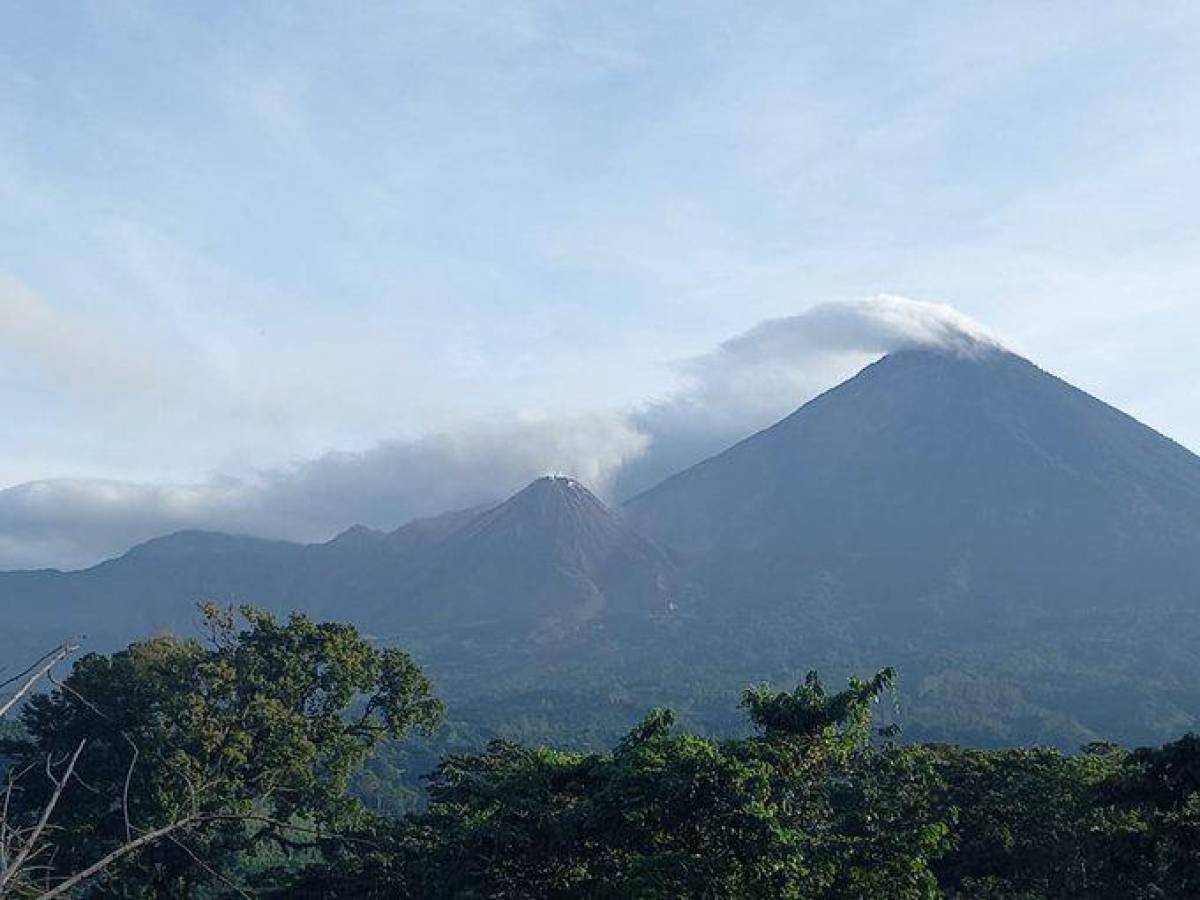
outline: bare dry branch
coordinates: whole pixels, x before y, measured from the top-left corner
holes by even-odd
[[[188,817],[145,833],[132,841],[125,843],[86,868],[60,883],[50,890],[38,896],[38,900],[49,900],[62,896],[83,882],[102,871],[114,862],[146,845],[158,840],[193,823],[193,817]]]
[[[166,836],[199,866],[211,876],[222,883],[242,897],[249,898],[253,896],[230,878],[211,866],[185,844],[174,834]]]
[[[0,718],[4,717],[17,702],[36,685],[39,680],[47,675],[53,667],[78,650],[79,645],[71,642],[66,642],[40,659],[41,665],[35,664],[31,669],[27,669],[28,676],[22,684],[10,698],[0,703]],[[11,681],[22,676],[17,675]]]
[[[133,756],[125,776],[122,801],[122,808],[127,840],[131,840],[133,836],[129,812],[129,794],[133,774],[140,752],[136,743],[125,733],[121,732],[122,736],[133,749]]]
[[[23,840],[22,845],[12,862],[0,875],[0,893],[16,876],[25,862],[35,850],[63,791],[70,779],[76,763],[87,742],[83,738],[72,755],[61,778],[50,775],[55,784],[55,788],[38,821],[27,838]],[[49,757],[47,763],[49,773]]]

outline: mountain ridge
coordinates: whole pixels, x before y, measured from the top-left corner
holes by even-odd
[[[1071,747],[1092,739],[1152,740],[1200,724],[1200,663],[1192,649],[1200,638],[1200,458],[1164,436],[1006,350],[969,353],[909,350],[888,355],[764,429],[612,510],[573,478],[543,477],[503,501],[411,521],[389,532],[351,528],[326,543],[309,545],[191,531],[164,537],[86,571],[0,573],[0,610],[10,622],[25,614],[43,629],[25,634],[31,650],[60,637],[64,624],[97,635],[100,650],[160,628],[188,633],[197,599],[244,602],[356,622],[378,638],[412,648],[466,715],[501,732],[513,720],[555,736],[555,708],[573,730],[565,736],[615,734],[646,706],[669,701],[715,734],[730,726],[737,685],[769,679],[793,681],[811,667],[837,673],[895,664],[907,686],[908,724],[916,736],[987,743],[1033,740]]]

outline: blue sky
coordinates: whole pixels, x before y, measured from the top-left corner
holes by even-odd
[[[1195,4],[969,3],[142,3],[113,1],[10,3],[0,7],[0,401],[7,413],[0,472],[0,565],[82,564],[165,528],[194,524],[315,539],[362,518],[379,527],[490,490],[501,493],[534,468],[569,467],[600,480],[647,448],[629,412],[688,391],[688,361],[764,320],[886,292],[953,306],[1038,363],[1199,449],[1200,223],[1200,7]],[[762,380],[704,414],[727,432],[757,424],[849,372],[870,353],[797,353],[786,379],[795,397]],[[462,484],[422,494],[409,480]]]

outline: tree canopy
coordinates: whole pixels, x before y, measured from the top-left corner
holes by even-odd
[[[1039,900],[1109,897],[1173,900],[1200,897],[1200,737],[1135,751],[1097,742],[1072,755],[1041,747],[980,750],[945,744],[904,744],[875,721],[876,703],[897,686],[891,669],[832,691],[812,672],[792,691],[753,686],[742,695],[751,731],[744,737],[721,739],[681,731],[670,709],[653,709],[605,753],[494,740],[481,750],[444,755],[427,781],[423,807],[403,814],[376,813],[361,787],[388,788],[382,775],[356,785],[355,776],[381,744],[436,727],[443,710],[428,681],[403,651],[377,648],[350,627],[293,616],[284,623],[248,607],[236,614],[209,606],[204,612],[208,642],[158,636],[110,656],[85,655],[61,684],[29,701],[4,743],[10,783],[0,842],[17,847],[25,834],[40,836],[20,876],[1,889],[15,896],[63,896],[78,884],[96,897],[507,898],[812,898],[816,900],[923,900],[940,897]]]
[[[71,784],[55,796],[58,782],[52,778],[22,777],[9,821],[35,817],[52,804],[56,837],[39,862],[45,884],[81,870],[133,840],[166,829],[161,838],[106,865],[94,890],[119,896],[188,897],[241,854],[272,844],[292,851],[316,844],[317,837],[357,823],[363,810],[346,792],[351,776],[383,738],[399,738],[415,727],[431,729],[443,710],[421,670],[401,650],[375,648],[349,625],[314,622],[299,614],[282,623],[250,606],[235,613],[209,605],[202,611],[209,635],[207,644],[166,636],[139,642],[112,656],[84,655],[61,685],[27,703],[21,718],[27,737],[7,743],[11,772],[50,772],[72,757]]]

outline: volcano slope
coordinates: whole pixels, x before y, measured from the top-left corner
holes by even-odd
[[[776,424],[631,500],[625,510],[635,528],[697,561],[712,597],[705,643],[720,634],[715,653],[734,672],[792,676],[799,661],[841,669],[892,661],[901,667],[908,729],[926,737],[994,742],[1043,740],[1068,746],[1098,737],[1150,741],[1200,724],[1200,666],[1194,651],[1200,602],[1200,458],[1133,419],[1007,351],[981,344],[946,350],[911,350],[891,354]]]

